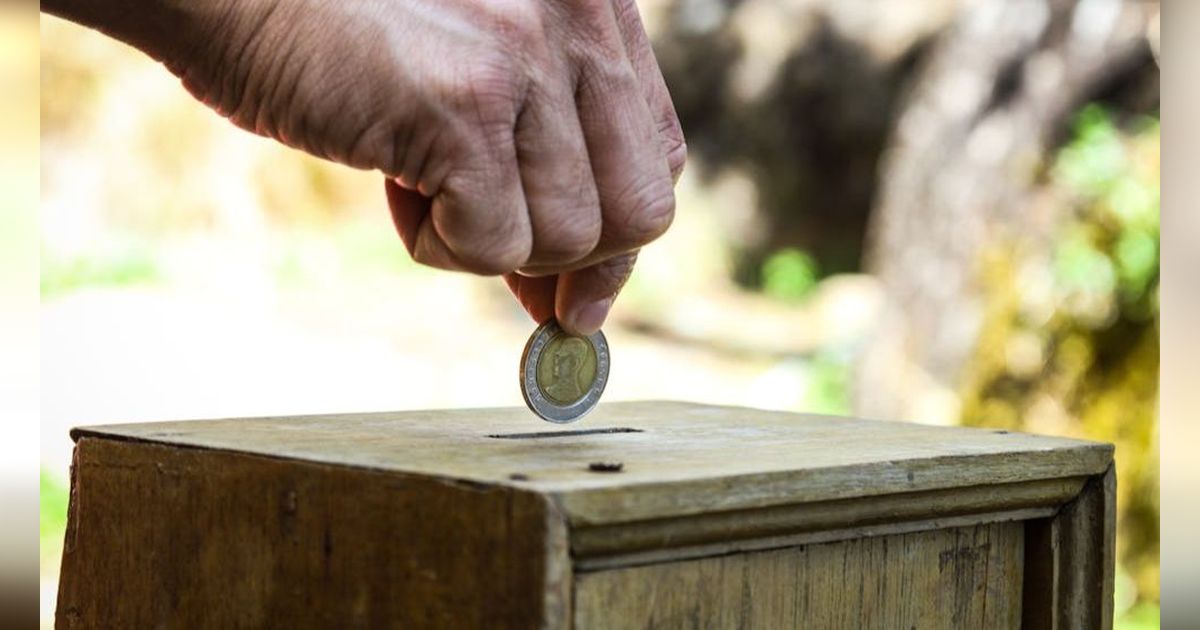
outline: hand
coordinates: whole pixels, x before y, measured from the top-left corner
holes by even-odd
[[[157,0],[128,12],[129,0],[108,0],[126,7],[107,19],[95,3],[51,0],[64,13],[92,11],[107,30],[161,59],[195,96],[242,127],[329,160],[385,173],[388,201],[400,235],[416,261],[439,268],[505,276],[508,285],[536,321],[556,315],[567,330],[586,334],[598,329],[632,269],[637,250],[663,233],[674,218],[673,181],[683,167],[686,152],[680,126],[633,0],[193,0],[185,3]]]

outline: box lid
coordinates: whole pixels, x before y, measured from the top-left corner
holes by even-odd
[[[920,425],[673,402],[606,403],[578,423],[564,426],[543,424],[524,408],[412,411],[146,423],[83,427],[71,431],[75,439],[90,437],[143,441],[438,477],[449,481],[515,487],[551,496],[572,524],[591,525],[925,491],[1084,477],[1103,473],[1112,461],[1112,445],[994,430]]]

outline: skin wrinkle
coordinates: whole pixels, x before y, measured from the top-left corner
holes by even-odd
[[[636,252],[614,257],[607,260],[596,265],[598,273],[607,278],[611,282],[605,284],[610,284],[619,290],[627,281],[631,275],[637,256]]]
[[[534,318],[550,310],[568,332],[580,332],[571,317],[590,304],[588,326],[595,324],[631,272],[635,251],[665,231],[675,213],[672,180],[683,165],[685,150],[680,130],[633,0],[295,0],[191,2],[149,0],[119,19],[129,0],[46,0],[51,11],[109,33],[164,60],[195,96],[244,128],[348,166],[381,170],[386,175],[389,205],[406,248],[421,264],[485,274],[501,273]]]
[[[674,212],[674,197],[672,189],[669,185],[665,187],[660,177],[646,174],[639,174],[627,182],[627,186],[615,194],[612,199],[613,207],[629,209],[623,216],[607,216],[606,231],[617,234],[618,243],[628,243],[634,246],[645,244],[655,239],[665,231],[673,220]]]
[[[443,211],[439,212],[439,205],[436,201],[432,215],[434,230],[453,255],[459,260],[470,261],[470,265],[481,275],[499,275],[506,272],[505,267],[512,268],[520,265],[520,261],[527,260],[530,240],[514,233],[521,231],[519,226],[506,226],[494,230],[484,231],[485,236],[467,245],[448,240],[446,236],[446,230],[444,205],[440,206]],[[494,267],[489,267],[489,261],[504,261]]]
[[[281,105],[283,111],[288,112],[289,127],[295,135],[290,135],[286,129],[281,131],[278,139],[285,144],[291,145],[300,142],[306,127],[305,120],[306,116],[296,105],[296,99],[300,93],[299,86],[302,77],[306,75],[312,63],[310,57],[304,57],[299,60],[284,66],[286,68],[293,68],[291,79],[281,79],[279,84],[290,86]]]
[[[582,67],[599,61],[619,64],[628,60],[610,0],[574,0],[568,4],[578,9],[569,14],[567,19],[573,31],[580,36],[576,44],[568,49],[572,51],[576,64]]]
[[[581,141],[581,132],[567,86],[561,84],[557,94],[545,83],[534,81],[531,88],[531,101],[537,101],[540,105],[526,107],[524,115],[518,120],[516,134],[517,159],[522,173],[522,184],[529,209],[533,240],[533,252],[523,269],[545,262],[561,267],[582,259],[592,252],[599,240],[602,224],[598,194],[594,188],[590,163],[585,143]],[[531,178],[529,174],[538,172],[537,166],[550,162],[546,178]],[[555,154],[570,151],[565,157]]]
[[[617,0],[617,23],[626,46],[628,55],[641,83],[646,100],[658,122],[657,130],[664,147],[673,180],[677,182],[685,166],[686,160],[686,145],[683,132],[668,90],[634,0]]]
[[[645,209],[656,209],[663,204],[655,197],[643,202],[646,191],[651,191],[657,197],[659,193],[653,190],[657,177],[640,169],[633,169],[631,176],[615,191],[599,187],[601,206],[610,209],[605,214],[604,232],[608,243],[626,247],[635,247],[647,243],[639,232],[635,214]],[[619,65],[603,64],[594,66],[583,86],[581,103],[585,104],[584,110],[590,110],[603,119],[614,115],[612,110],[620,110],[619,104],[612,102],[611,94],[626,94],[632,91],[640,92],[640,87],[627,60]],[[626,133],[633,130],[626,114],[614,121],[613,129],[626,128]],[[621,138],[603,137],[597,139],[589,137],[589,146],[594,143],[605,146]],[[602,126],[603,120],[585,121],[584,127]],[[662,222],[660,217],[647,223],[656,231]],[[673,191],[668,184],[667,193],[670,197],[673,213]],[[647,139],[658,145],[658,137]],[[647,115],[644,102],[638,103]]]
[[[264,32],[274,14],[278,11],[280,4],[271,2],[265,13],[258,18],[245,38],[240,50],[235,55],[233,65],[237,71],[226,74],[226,85],[230,80],[234,83],[229,86],[226,93],[231,101],[231,117],[238,125],[265,136],[257,126],[261,103],[256,99],[253,67],[259,50],[263,44]]]
[[[439,159],[435,156],[436,148],[443,145],[440,141],[443,135],[447,133],[446,126],[437,126],[433,130],[428,142],[424,147],[414,177],[418,191],[425,196],[432,198],[436,197],[440,194],[443,183],[448,176],[453,161],[446,159]]]
[[[437,232],[437,227],[434,220],[435,216],[431,208],[422,218],[418,233],[420,240],[419,245],[424,245],[424,248],[418,247],[418,252],[424,252],[424,260],[445,260],[452,271],[463,268],[462,263]],[[433,252],[439,252],[435,256]]]
[[[276,104],[280,89],[284,86],[292,86],[291,92],[296,93],[294,86],[296,78],[289,81],[286,76],[288,69],[294,61],[292,47],[295,38],[294,31],[284,31],[284,40],[278,48],[284,52],[271,58],[265,71],[266,77],[274,77],[274,81],[269,78],[266,83],[269,87],[263,99],[267,104]],[[261,135],[271,133],[272,127],[268,120],[264,120],[264,115],[273,110],[290,112],[295,110],[285,107],[259,107],[255,121],[255,131]],[[274,131],[273,138],[286,143],[283,137],[286,125],[281,125],[279,129]],[[308,59],[302,59],[299,63],[306,64]],[[263,19],[270,20],[270,14]],[[304,76],[296,73],[295,77]],[[270,12],[274,13],[275,9]]]
[[[429,151],[437,135],[441,133],[441,125],[413,130],[415,137],[405,153],[403,165],[401,171],[406,181],[414,186],[419,188],[421,184],[420,176],[424,170]],[[441,191],[436,190],[430,191],[422,190],[422,194],[433,197]]]
[[[406,186],[412,186],[416,184],[412,181],[405,179],[404,166],[407,155],[406,147],[409,147],[414,133],[415,124],[393,124],[392,144],[390,148],[390,155],[391,161],[381,169],[388,178],[405,180],[399,184]]]

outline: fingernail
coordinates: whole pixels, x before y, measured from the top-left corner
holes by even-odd
[[[593,334],[601,328],[613,304],[613,297],[604,299],[586,304],[577,311],[574,317],[574,326],[576,333],[585,336]]]

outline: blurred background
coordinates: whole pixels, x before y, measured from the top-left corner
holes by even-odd
[[[642,0],[641,7],[692,149],[672,231],[646,250],[606,329],[615,361],[605,400],[662,398],[929,423],[993,427],[1104,440],[1117,444],[1119,507],[1118,628],[1158,628],[1159,126],[1159,4],[1110,0]],[[235,129],[191,99],[172,76],[139,53],[72,24],[41,17],[41,547],[43,624],[51,621],[66,510],[71,425],[109,422],[447,407],[521,405],[516,366],[533,326],[499,281],[422,269],[409,261],[390,224],[380,176],[326,164]]]

